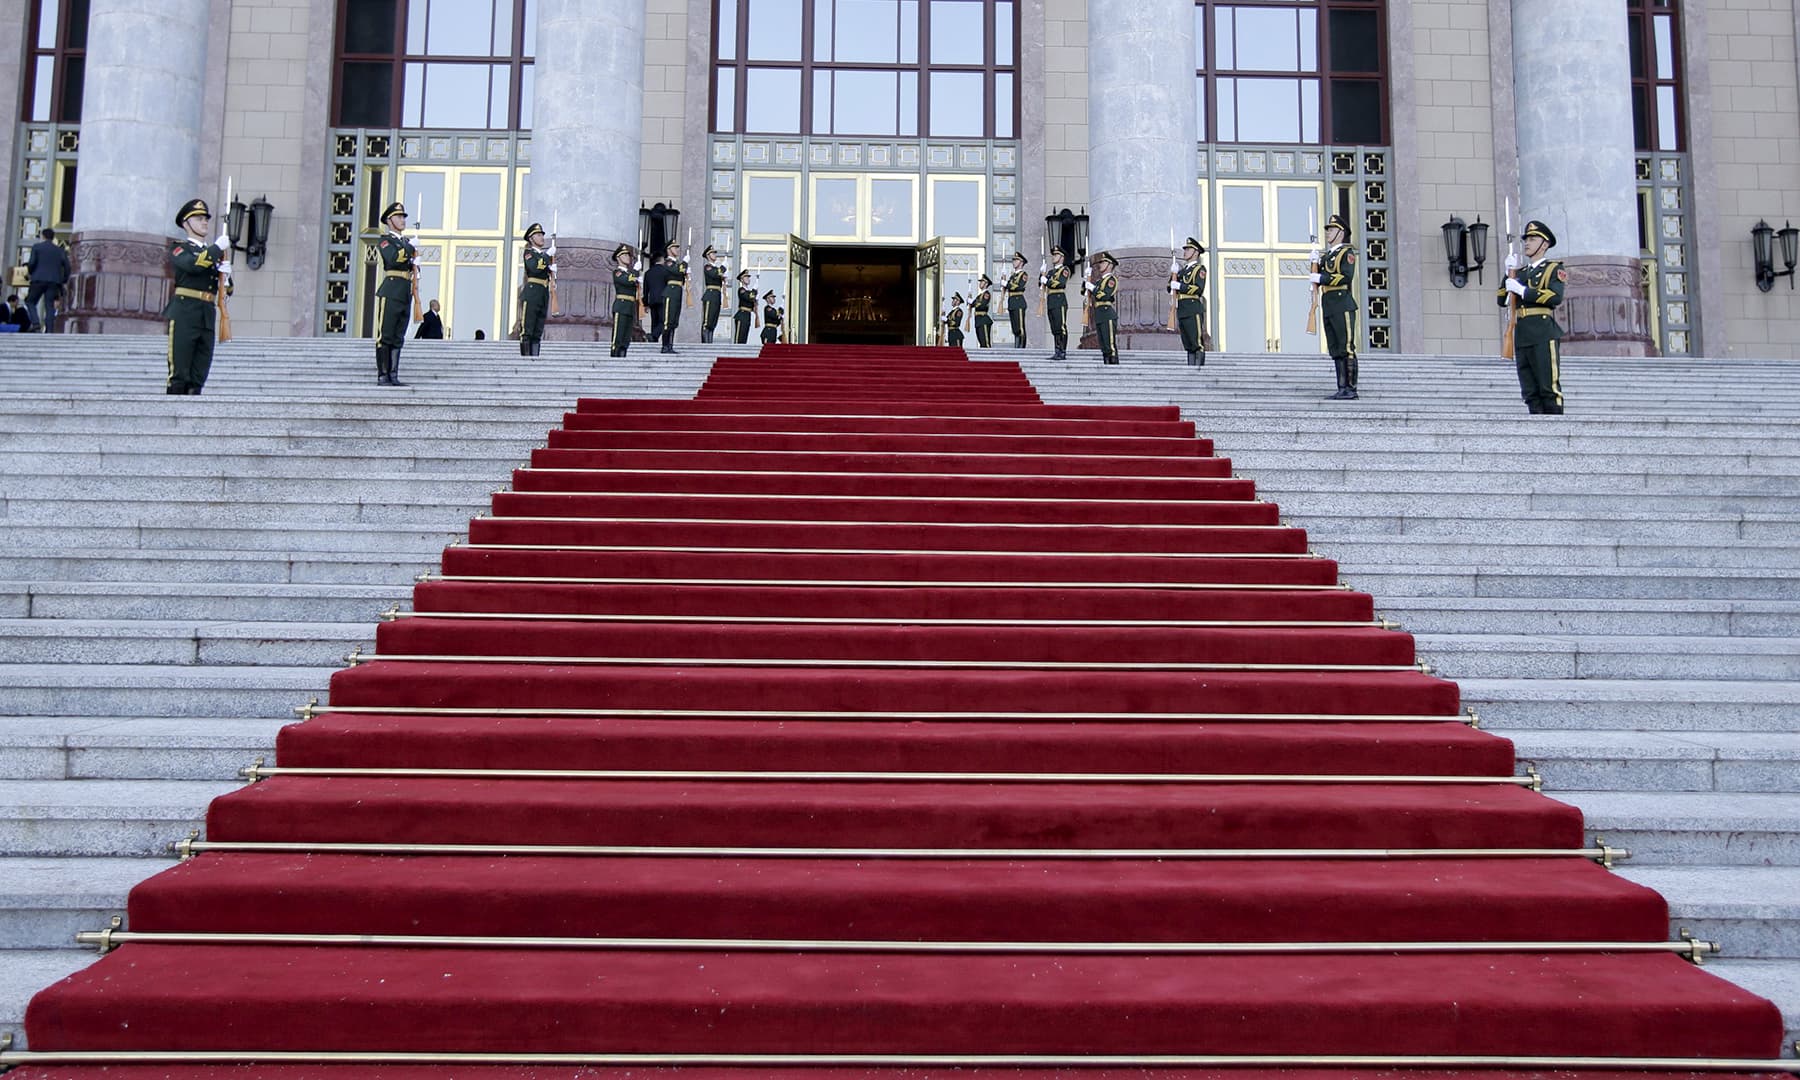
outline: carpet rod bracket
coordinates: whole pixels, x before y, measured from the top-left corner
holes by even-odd
[[[1467,723],[1470,728],[1477,730],[1481,730],[1481,724],[1478,712],[1473,707],[1465,706],[1464,711],[1467,717]]]
[[[415,583],[421,583],[429,581],[433,578],[433,574],[430,570],[414,576]]]
[[[1680,953],[1696,966],[1703,966],[1704,957],[1721,955],[1722,949],[1720,943],[1696,938],[1690,929],[1683,927],[1677,931],[1684,947]]]
[[[318,711],[319,699],[315,696],[302,706],[296,707],[292,710],[301,721],[312,720]]]
[[[1525,767],[1525,773],[1529,780],[1528,789],[1535,792],[1542,792],[1544,788],[1543,779],[1535,764],[1527,763]]]
[[[346,667],[355,667],[363,662],[363,648],[361,644],[357,644],[351,653],[342,658]]]
[[[250,766],[239,770],[239,776],[251,784],[255,784],[266,778],[264,772],[266,757],[259,755]]]
[[[113,939],[121,930],[123,921],[121,916],[115,915],[110,918],[108,927],[100,931],[83,931],[75,933],[75,941],[78,946],[90,946],[96,948],[99,954],[104,956],[119,946]]]
[[[1631,856],[1628,849],[1616,848],[1607,845],[1602,836],[1596,835],[1593,842],[1600,855],[1599,860],[1601,866],[1612,870],[1616,861],[1627,859]]]
[[[196,853],[195,847],[199,842],[200,830],[193,828],[183,840],[172,843],[169,848],[181,863],[193,858]]]
[[[390,622],[396,620],[400,615],[401,610],[399,602],[396,601],[390,608],[380,614],[381,621]]]

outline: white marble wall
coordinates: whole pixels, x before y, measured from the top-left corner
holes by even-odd
[[[646,0],[539,0],[532,165],[532,217],[549,219],[553,210],[560,212],[559,232],[562,236],[609,240],[636,237],[643,153]]]
[[[1194,77],[1196,66],[1192,0],[1089,0],[1088,36],[1089,90],[1089,207],[1093,244],[1108,248],[1166,248],[1172,228],[1178,241],[1194,229],[1198,220],[1198,196],[1195,178],[1196,112]]]

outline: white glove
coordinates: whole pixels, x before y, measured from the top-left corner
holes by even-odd
[[[1084,281],[1082,289],[1083,294],[1088,294],[1093,290],[1093,286],[1091,282]]]
[[[1039,283],[1041,287],[1048,287],[1048,280],[1047,275],[1040,274]]]
[[[1312,284],[1317,285],[1322,284],[1323,276],[1321,273],[1314,273],[1310,275],[1310,280]]]
[[[554,258],[557,252],[556,245],[553,243],[545,249],[545,254],[550,257]]]
[[[549,271],[553,274],[557,272],[557,265],[553,260],[549,265]]]
[[[227,260],[217,264],[217,269],[220,274],[224,276],[230,276],[233,271],[233,265],[231,261]]]
[[[1172,280],[1168,282],[1168,291],[1171,293],[1176,293],[1179,289],[1179,282]]]
[[[230,252],[232,245],[228,233],[222,232],[213,245],[221,252]]]
[[[1521,298],[1525,297],[1527,293],[1527,289],[1523,283],[1514,278],[1508,278],[1505,283],[1505,287],[1507,291]]]
[[[1322,261],[1324,256],[1324,252],[1321,248],[1315,247],[1309,251],[1309,261],[1317,263]]]
[[[1509,274],[1520,268],[1522,262],[1518,254],[1509,252],[1504,262],[1505,270]]]

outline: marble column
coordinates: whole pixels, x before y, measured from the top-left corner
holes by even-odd
[[[530,216],[548,225],[559,214],[557,246],[559,316],[550,320],[545,336],[556,339],[593,340],[611,338],[612,251],[620,241],[637,244],[641,161],[646,0],[538,0]]]
[[[1641,285],[1627,22],[1624,6],[1611,3],[1569,4],[1560,0],[1514,0],[1512,7],[1514,90],[1522,217],[1541,219],[1559,236],[1553,255],[1564,262],[1570,278],[1559,318],[1564,326],[1563,352],[1578,355],[1642,356],[1651,354],[1647,301]]]
[[[1198,223],[1194,11],[1191,0],[1089,0],[1089,104],[1090,248],[1108,250],[1118,258],[1120,348],[1179,349],[1179,336],[1167,330],[1169,243],[1172,229],[1177,243],[1195,231]]]
[[[174,216],[182,203],[197,196],[206,198],[222,223],[221,192],[198,191],[203,92],[209,64],[210,5],[189,0],[91,0],[73,241],[74,278],[66,328],[73,331],[160,333],[170,286],[165,241],[175,233]]]

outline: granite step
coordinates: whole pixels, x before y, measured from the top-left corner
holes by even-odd
[[[156,715],[86,716],[0,716],[0,780],[228,780],[261,755],[272,761],[277,732],[294,717],[171,717]]]
[[[1573,680],[1800,680],[1800,638],[1776,637],[1745,638],[1663,635],[1424,634],[1414,629],[1420,657],[1451,679],[1494,678]]]
[[[1458,678],[1463,703],[1477,710],[1487,728],[1505,731],[1516,729],[1580,731],[1609,730],[1780,733],[1800,732],[1800,683],[1783,681],[1596,679]]]
[[[236,781],[117,780],[0,780],[0,803],[9,809],[0,820],[0,856],[55,857],[150,857],[167,855],[171,843],[201,827],[209,801],[239,786]]]
[[[304,622],[371,624],[395,603],[410,609],[411,583],[337,585],[310,583],[301,584],[192,582],[156,582],[0,581],[0,618],[103,620],[138,620],[143,619],[261,621],[288,620]]]
[[[1568,731],[1564,730],[1488,729],[1513,740],[1520,762],[1534,764],[1543,775],[1547,790],[1742,792],[1800,793],[1800,732],[1722,732],[1617,730]]]
[[[170,717],[291,717],[293,708],[316,696],[323,699],[330,675],[342,665],[225,667],[104,664],[0,664],[0,715],[113,717],[125,715],[152,715]]]
[[[0,619],[0,653],[12,664],[106,664],[203,666],[271,666],[328,665],[359,645],[372,646],[374,631],[369,623],[246,622],[153,620],[110,621],[90,620]]]

